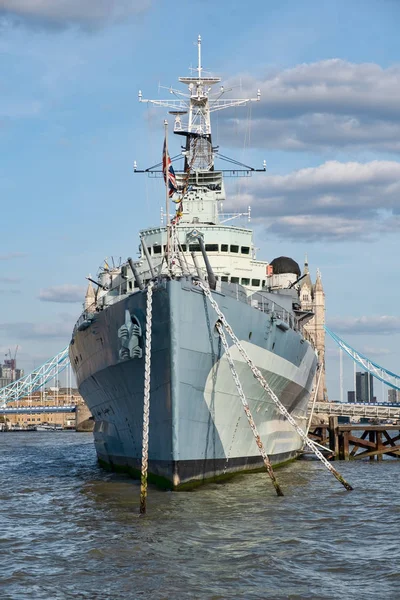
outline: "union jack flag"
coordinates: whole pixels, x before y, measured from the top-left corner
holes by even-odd
[[[169,198],[177,191],[176,179],[174,170],[171,161],[169,154],[166,148],[166,142],[164,139],[163,156],[162,164],[164,180],[167,186],[167,181],[166,174],[168,171],[168,182]]]

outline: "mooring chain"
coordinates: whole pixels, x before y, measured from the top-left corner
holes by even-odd
[[[283,496],[283,493],[277,481],[270,461],[265,449],[253,418],[247,401],[240,381],[231,356],[228,343],[221,323],[217,322],[216,327],[220,336],[235,384],[250,426],[254,436],[265,466],[274,486],[278,496]]]
[[[152,324],[152,296],[154,283],[150,281],[147,288],[146,317],[145,348],[145,363],[144,386],[143,426],[142,449],[141,476],[140,509],[140,514],[145,514],[146,510],[147,486],[148,454],[149,428],[150,391],[151,363],[151,346]]]
[[[281,413],[290,423],[304,442],[314,453],[343,486],[349,491],[353,489],[351,485],[344,479],[322,454],[314,443],[297,424],[293,418],[270,387],[241,344],[239,340],[228,323],[224,315],[219,308],[210,291],[202,282],[197,280],[195,282],[202,290],[209,300],[220,320],[242,356],[261,385],[266,391]]]
[[[232,451],[237,432],[241,418],[241,412],[238,417],[234,431],[233,431],[231,443],[227,454],[224,469],[223,471],[223,475],[225,475],[227,471],[228,466]]]

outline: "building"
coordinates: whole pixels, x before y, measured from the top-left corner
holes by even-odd
[[[315,284],[313,285],[309,272],[308,260],[306,256],[304,267],[304,272],[305,276],[300,283],[300,293],[301,309],[308,311],[313,312],[314,316],[304,327],[309,334],[314,344],[318,354],[319,362],[322,366],[322,372],[317,397],[317,401],[323,401],[328,399],[326,384],[325,363],[325,297],[320,272],[318,268]]]
[[[16,358],[12,358],[4,360],[4,364],[0,364],[0,388],[4,387],[22,377],[23,377],[24,373],[23,369],[18,369],[17,367]]]
[[[365,372],[356,372],[356,402],[367,403],[376,402],[373,392],[373,377],[371,373]]]
[[[400,402],[400,391],[390,388],[388,390],[388,397],[387,401],[390,403],[396,403]]]
[[[355,403],[355,392],[353,391],[348,391],[347,394],[347,402],[350,403]]]
[[[45,390],[34,392],[31,396],[7,403],[7,408],[17,407],[42,406],[47,406],[84,405],[84,401],[77,389],[57,388],[46,388]],[[19,427],[26,428],[31,428],[40,425],[47,425],[60,426],[64,429],[75,429],[76,417],[74,413],[47,413],[9,414],[5,415],[7,423],[7,428]],[[4,418],[0,410],[0,417]]]

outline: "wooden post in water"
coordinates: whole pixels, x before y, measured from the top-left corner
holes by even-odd
[[[382,436],[382,432],[380,431],[376,431],[376,441],[377,457],[377,461],[382,461],[383,459],[383,454],[379,451],[383,449]]]
[[[336,460],[339,458],[339,452],[338,429],[338,417],[330,416],[329,419],[329,446],[333,453]]]
[[[349,459],[349,440],[350,432],[348,431],[344,431],[343,434],[343,459],[348,461]]]
[[[376,443],[376,433],[373,429],[372,431],[369,431],[369,441],[373,443]],[[370,457],[370,460],[375,460],[375,456],[373,453]]]

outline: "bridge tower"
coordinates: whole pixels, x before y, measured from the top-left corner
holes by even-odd
[[[312,283],[309,271],[308,259],[306,255],[304,267],[304,273],[306,276],[302,281],[301,286],[300,297],[302,310],[309,310],[314,312],[314,317],[305,326],[305,328],[312,338],[318,353],[319,361],[322,365],[322,373],[317,397],[317,401],[323,401],[328,399],[326,386],[325,363],[325,296],[320,272],[318,268],[315,284]]]

